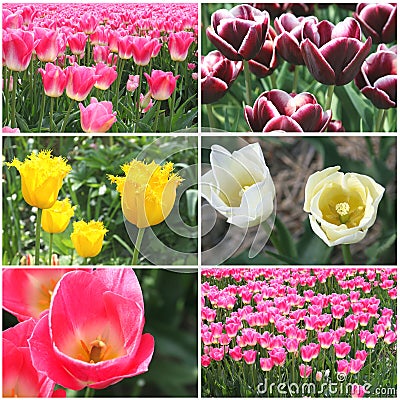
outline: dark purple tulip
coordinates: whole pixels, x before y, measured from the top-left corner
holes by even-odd
[[[267,76],[272,74],[277,67],[279,63],[275,47],[274,40],[276,34],[274,30],[270,27],[267,37],[263,46],[258,54],[251,60],[249,60],[249,70],[254,74],[260,78],[263,78]]]
[[[243,68],[243,63],[239,61],[232,61],[227,59],[218,51],[212,51],[206,56],[201,56],[201,100],[203,104],[208,104],[216,101],[223,97],[229,88]]]
[[[245,105],[245,119],[253,132],[269,132],[279,130],[287,132],[321,132],[325,130],[332,116],[331,110],[324,112],[321,106],[313,95],[307,92],[298,94],[293,93],[289,94],[281,90],[276,89],[262,93],[256,100],[253,107]]]
[[[314,4],[306,3],[253,3],[253,6],[261,10],[268,11],[272,19],[284,13],[289,12],[297,16],[302,16],[311,15],[314,11]]]
[[[221,9],[212,14],[211,20],[212,26],[207,29],[206,34],[209,39],[222,54],[229,59],[234,61],[249,60],[255,57],[259,52],[264,44],[268,30],[269,22],[269,15],[266,11],[261,11],[249,5],[240,5],[233,8],[229,11],[225,9]]]
[[[383,44],[378,47],[378,52],[371,54],[364,62],[359,73],[355,79],[355,84],[360,90],[377,108],[382,109],[395,108],[397,105],[397,47],[395,46],[389,49]]]
[[[276,49],[279,55],[286,61],[295,65],[304,65],[303,57],[300,48],[300,43],[302,39],[302,30],[305,22],[309,21],[316,24],[318,21],[316,17],[297,17],[292,14],[288,13],[282,15],[274,20],[274,25],[278,35],[275,41]]]
[[[359,3],[354,14],[354,16],[360,24],[363,32],[366,37],[371,36],[374,43],[392,43],[396,38],[397,16],[397,5],[388,3]]]
[[[316,80],[326,85],[334,85],[339,86],[344,85],[352,81],[360,70],[362,64],[369,53],[372,43],[370,36],[364,44],[361,40],[361,32],[359,24],[355,19],[349,17],[335,26],[335,25],[325,20],[316,24],[310,21],[306,22],[303,28],[303,40],[300,46],[304,61],[308,69]]]
[[[328,123],[326,132],[345,132],[345,129],[341,120],[332,120]]]

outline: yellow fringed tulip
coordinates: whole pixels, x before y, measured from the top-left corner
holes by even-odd
[[[106,229],[101,221],[95,221],[93,220],[89,222],[81,221],[73,222],[73,232],[71,235],[71,239],[76,250],[79,255],[84,258],[90,257],[94,257],[100,253],[102,246],[104,237],[108,230]]]
[[[126,219],[140,229],[159,224],[169,215],[173,207],[176,196],[176,189],[182,181],[182,178],[172,172],[174,167],[170,161],[163,166],[159,165],[153,161],[149,164],[136,160],[133,161],[121,167],[126,176],[122,177],[109,175],[108,177],[112,183],[116,183],[117,189],[121,195],[121,202],[124,215]]]
[[[59,156],[55,157],[51,155],[51,150],[41,150],[38,154],[34,153],[26,157],[24,163],[15,158],[11,163],[5,163],[9,167],[14,166],[19,172],[21,176],[22,193],[25,200],[29,205],[42,209],[47,209],[52,207],[56,201],[65,176],[72,170],[63,157]]]
[[[56,201],[54,205],[51,208],[43,210],[41,224],[43,230],[49,233],[60,233],[64,232],[68,225],[70,220],[74,213],[75,206],[72,207],[69,199],[65,199],[62,201]]]

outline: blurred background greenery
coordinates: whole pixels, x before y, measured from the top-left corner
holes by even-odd
[[[6,161],[11,161],[15,157],[22,161],[34,150],[53,149],[53,155],[66,157],[73,170],[65,179],[58,199],[69,197],[72,204],[77,206],[73,220],[101,220],[109,231],[106,235],[102,250],[99,255],[91,260],[91,264],[122,265],[130,265],[132,258],[134,247],[125,227],[120,200],[120,195],[107,178],[107,174],[123,176],[120,166],[137,157],[148,162],[154,160],[159,163],[173,162],[177,173],[181,172],[185,181],[177,190],[176,213],[187,227],[197,232],[197,137],[186,136],[92,137],[37,137],[33,138],[16,136],[3,138],[3,154]],[[33,254],[35,238],[34,232],[36,214],[22,197],[20,175],[15,168],[8,168],[3,166],[3,265],[17,265],[21,263],[21,258],[28,252]],[[165,221],[160,224],[149,228],[165,246],[164,250],[167,255],[169,249],[174,249],[178,255],[173,265],[197,265],[197,237],[189,237],[171,229]],[[72,229],[71,222],[64,233],[54,235],[53,252],[59,255],[60,265],[79,264],[83,261],[74,252],[70,236]],[[42,231],[41,258],[42,264],[46,264],[49,235]],[[152,263],[141,257],[141,264]],[[163,257],[161,248],[159,256]],[[174,218],[173,212],[169,218]]]
[[[125,379],[121,382],[104,389],[95,391],[95,397],[197,397],[197,308],[197,271],[193,270],[189,273],[180,273],[162,269],[134,269],[141,285],[144,298],[146,323],[143,332],[153,334],[155,341],[155,351],[147,373],[131,378]],[[18,322],[16,318],[7,312],[3,311],[3,330],[13,326]],[[84,390],[79,392],[68,390],[67,397],[83,397]]]

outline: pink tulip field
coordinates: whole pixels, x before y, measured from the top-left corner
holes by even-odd
[[[98,133],[110,131],[115,132],[167,132],[190,128],[196,125],[197,113],[197,38],[198,4],[173,3],[129,4],[87,4],[83,3],[33,4],[3,4],[3,132],[75,132]]]
[[[362,268],[358,269],[324,268],[212,268],[202,270],[201,302],[202,395],[206,397],[357,397],[396,397],[397,381],[396,367],[397,319],[396,309],[397,289],[397,268]]]

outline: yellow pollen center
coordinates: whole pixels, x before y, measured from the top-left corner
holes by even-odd
[[[346,224],[347,223],[350,217],[349,213],[350,209],[350,207],[348,203],[346,202],[336,203],[335,209],[338,215],[339,215],[339,219],[342,224]]]

